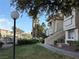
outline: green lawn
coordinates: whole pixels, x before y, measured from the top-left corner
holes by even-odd
[[[73,58],[65,56],[59,55],[55,53],[53,53],[50,51],[38,45],[34,44],[32,45],[28,45],[16,46],[16,59],[76,59],[74,58]],[[0,59],[12,59],[12,48],[4,50],[0,50]]]

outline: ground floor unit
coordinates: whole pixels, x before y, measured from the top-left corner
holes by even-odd
[[[79,39],[79,29],[77,28],[78,29],[74,29],[66,30],[65,33],[65,43],[68,43],[68,41],[78,41]]]

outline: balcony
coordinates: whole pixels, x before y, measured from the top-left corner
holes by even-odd
[[[76,27],[75,24],[75,15],[70,15],[72,16],[66,17],[68,18],[64,17],[64,23],[63,21],[64,25],[63,23],[64,27],[63,25],[64,30],[74,29]]]

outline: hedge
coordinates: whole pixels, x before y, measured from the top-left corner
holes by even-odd
[[[25,40],[18,40],[18,45],[22,45],[29,44],[34,44],[39,42],[39,41],[34,39],[32,40],[27,40],[23,39]]]

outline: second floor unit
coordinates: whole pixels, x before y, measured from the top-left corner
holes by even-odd
[[[48,22],[48,27],[47,34],[48,36],[53,34],[59,31],[63,31],[63,16],[62,18],[58,18],[58,16],[55,16],[51,18]]]
[[[79,9],[73,9],[71,13],[72,14],[69,14],[65,16],[64,15],[64,19],[63,26],[64,30],[68,30],[72,29],[79,28]]]

